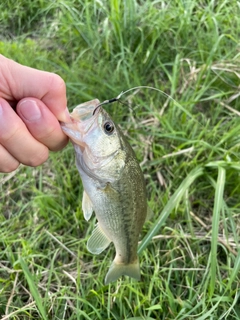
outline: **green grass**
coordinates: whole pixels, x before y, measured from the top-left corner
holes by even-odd
[[[81,210],[82,185],[75,166],[73,149],[70,144],[61,152],[53,153],[45,164],[37,168],[20,167],[14,174],[0,174],[0,224],[0,314],[3,319],[66,319],[70,320],[91,319],[156,319],[199,320],[240,319],[240,226],[239,222],[240,210],[240,54],[239,48],[240,12],[239,1],[135,1],[91,1],[87,0],[37,1],[7,1],[0,3],[0,52],[22,64],[59,73],[67,83],[68,105],[70,111],[75,105],[97,97],[101,101],[117,96],[120,92],[139,85],[156,87],[165,93],[144,89],[132,90],[121,98],[131,107],[116,103],[105,107],[122,127],[137,155],[145,175],[150,205],[155,215],[143,228],[142,241],[139,247],[142,275],[140,283],[126,277],[106,287],[103,281],[114,255],[113,246],[98,257],[87,252],[86,243],[96,221],[85,222]]]

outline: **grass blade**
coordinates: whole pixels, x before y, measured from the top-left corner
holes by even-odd
[[[194,181],[196,178],[203,174],[204,170],[203,171],[203,167],[198,167],[194,169],[189,173],[189,174],[183,181],[179,187],[172,196],[169,200],[167,204],[162,211],[159,217],[156,221],[152,228],[149,231],[140,244],[138,250],[138,254],[142,253],[142,252],[147,246],[151,240],[154,235],[158,232],[160,228],[166,220],[171,212],[177,205],[189,187]]]
[[[235,261],[234,266],[233,266],[231,275],[227,286],[226,291],[230,289],[232,285],[232,284],[235,280],[236,282],[237,276],[239,274],[240,270],[240,248],[238,251],[238,254]]]
[[[210,282],[210,296],[212,296],[214,291],[216,276],[217,255],[218,235],[220,216],[221,209],[223,208],[223,195],[225,183],[226,170],[223,168],[219,166],[218,169],[218,176],[216,188],[215,192],[214,207],[213,211],[212,228],[211,252],[211,260],[210,275],[211,273]]]
[[[35,300],[36,304],[41,315],[43,319],[43,320],[47,320],[47,318],[45,310],[42,303],[40,294],[34,282],[34,280],[27,265],[23,259],[21,257],[20,259],[20,263],[26,279],[28,283],[30,291]]]

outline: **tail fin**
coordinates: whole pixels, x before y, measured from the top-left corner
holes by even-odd
[[[116,281],[120,276],[125,275],[137,279],[135,280],[140,280],[140,267],[138,259],[135,263],[129,264],[118,264],[113,261],[112,265],[111,265],[109,270],[105,278],[105,283],[106,285],[113,281]]]

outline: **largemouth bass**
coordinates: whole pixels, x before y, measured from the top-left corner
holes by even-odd
[[[96,99],[79,105],[72,111],[70,123],[61,123],[62,129],[70,138],[75,148],[76,160],[76,164],[82,180],[84,188],[82,203],[82,208],[85,219],[89,220],[94,210],[98,223],[87,243],[87,247],[90,252],[94,254],[100,254],[112,241],[115,247],[116,253],[115,258],[105,278],[105,284],[117,280],[121,275],[126,275],[139,280],[140,276],[139,260],[137,255],[138,239],[147,215],[147,199],[144,178],[138,162],[132,149],[121,130],[113,121],[109,115],[100,105],[100,101]]]

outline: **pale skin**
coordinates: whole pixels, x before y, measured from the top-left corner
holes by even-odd
[[[46,161],[49,154],[49,150],[56,151],[60,150],[67,144],[68,139],[61,129],[59,121],[67,122],[70,120],[67,108],[66,88],[63,79],[56,74],[38,70],[21,65],[1,55],[0,56],[0,172],[6,173],[16,170],[20,163],[25,165],[34,167],[40,165]]]

